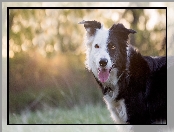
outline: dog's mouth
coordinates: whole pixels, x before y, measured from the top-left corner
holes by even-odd
[[[113,64],[111,68],[105,69],[107,68],[98,68],[98,77],[100,82],[104,83],[109,79],[110,73],[113,68],[115,68],[115,64]]]
[[[109,79],[110,73],[112,69],[113,68],[108,69],[104,68],[98,68],[98,73],[99,81],[103,83],[104,83]]]
[[[107,81],[109,77],[110,73],[110,69],[100,68],[98,68],[98,73],[99,81],[103,83]]]

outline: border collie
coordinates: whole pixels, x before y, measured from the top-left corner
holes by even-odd
[[[167,72],[166,57],[159,57],[143,56],[132,46],[128,42],[128,36],[131,32],[133,34],[137,32],[135,30],[125,28],[123,24],[119,23],[117,24],[113,24],[110,29],[105,29],[101,23],[94,20],[95,21],[83,21],[78,24],[83,24],[87,32],[86,39],[87,52],[86,53],[87,58],[86,61],[86,66],[93,74],[103,93],[104,97],[103,97],[111,114],[112,119],[114,120],[116,124],[129,124],[133,125],[140,124],[166,124],[167,112]]]

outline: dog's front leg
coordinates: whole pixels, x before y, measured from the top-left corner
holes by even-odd
[[[112,119],[113,119],[116,124],[125,124],[127,123],[123,121],[120,117],[122,113],[119,113],[122,111],[119,109],[123,109],[120,107],[120,103],[115,101],[115,98],[113,96],[115,95],[111,96],[113,97],[109,96],[109,94],[107,94],[103,97],[104,99],[104,100],[107,105],[107,107],[111,114]]]
[[[112,97],[108,94],[107,94],[103,97],[104,99],[104,100],[106,103],[109,111],[110,111],[112,119],[113,119],[116,124],[127,124],[126,122],[127,118],[127,114],[126,114],[124,109],[126,109],[122,106],[124,105],[123,102],[125,101],[121,100],[117,102],[115,100],[115,96],[113,93]],[[134,132],[133,130],[133,126],[131,125],[117,125],[115,126],[118,132]]]

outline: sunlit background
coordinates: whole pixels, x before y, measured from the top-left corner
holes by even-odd
[[[174,46],[172,45],[174,28],[172,25],[174,24],[174,18],[171,16],[174,11],[171,3],[153,3],[149,2],[145,3],[83,3],[76,4],[74,3],[48,3],[44,2],[36,3],[16,3],[12,4],[8,3],[2,3],[3,18],[2,25],[3,35],[2,33],[3,81],[4,86],[3,90],[6,94],[6,86],[5,82],[7,69],[5,64],[7,57],[7,26],[6,7],[9,6],[55,6],[135,6],[168,6],[167,16],[166,15],[166,9],[82,9],[10,9],[9,12],[9,91],[9,110],[10,118],[9,122],[14,124],[31,123],[31,124],[40,123],[53,124],[70,123],[102,123],[104,124],[113,123],[102,99],[102,94],[95,81],[91,73],[86,70],[84,60],[85,62],[85,44],[84,46],[85,28],[77,23],[83,20],[97,20],[104,24],[106,28],[110,28],[115,23],[123,23],[125,27],[133,29],[137,31],[137,34],[131,35],[130,38],[130,43],[139,49],[140,52],[144,55],[150,55],[157,56],[170,55],[174,54]],[[32,117],[41,111],[48,112],[52,111],[52,113],[56,112],[58,116],[54,121],[51,121],[52,116],[50,115],[44,120],[38,116],[33,122]],[[108,118],[98,117],[98,120],[92,119],[92,122],[89,117],[92,108],[95,116],[100,108],[104,115]],[[72,114],[83,113],[87,115],[76,120],[73,116],[65,120],[66,116],[64,116],[72,113],[68,110],[73,110]],[[166,26],[166,16],[168,19],[167,28]],[[166,27],[168,30],[168,34],[166,35]],[[65,114],[62,118],[59,116]],[[168,52],[166,54],[166,47]],[[58,110],[53,112],[54,109]]]

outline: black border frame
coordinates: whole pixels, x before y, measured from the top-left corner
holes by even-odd
[[[129,125],[127,124],[10,124],[9,121],[9,74],[10,76],[9,69],[9,10],[12,9],[166,9],[166,47],[167,45],[167,7],[7,7],[7,111],[8,109],[7,114],[7,125]],[[166,124],[150,124],[148,125],[153,125],[157,126],[158,125],[163,125],[161,126],[167,125],[167,121],[166,119]],[[167,59],[167,46],[166,48],[166,61]],[[145,126],[147,125],[141,124]],[[167,76],[166,79],[167,81]],[[167,70],[166,71],[167,73]]]

